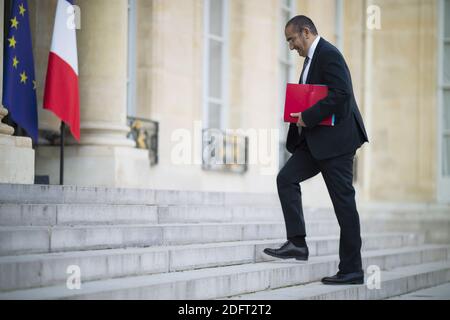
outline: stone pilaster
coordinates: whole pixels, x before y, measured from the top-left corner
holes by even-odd
[[[127,0],[119,0],[115,1],[101,0],[92,1],[82,0],[77,2],[81,9],[81,29],[78,33],[80,82],[80,97],[81,145],[87,145],[134,146],[133,142],[126,139],[126,135],[129,129],[126,125],[127,110],[126,106],[127,96],[127,58],[128,36],[127,32],[128,16]]]

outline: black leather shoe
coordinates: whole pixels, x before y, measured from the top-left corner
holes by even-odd
[[[364,284],[364,273],[362,272],[358,272],[356,273],[350,273],[346,274],[338,273],[336,275],[329,277],[325,277],[321,280],[323,284],[332,285],[339,285],[360,284]]]
[[[291,241],[287,241],[278,249],[274,249],[266,248],[263,252],[268,255],[278,258],[283,259],[293,259],[304,261],[308,261],[309,251],[307,246],[303,247],[298,247],[294,245]]]

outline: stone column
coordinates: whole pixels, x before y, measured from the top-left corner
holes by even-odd
[[[106,0],[81,0],[77,2],[81,10],[81,29],[77,31],[78,46],[80,101],[80,118],[81,138],[79,144],[70,138],[66,147],[65,168],[65,184],[109,186],[143,186],[148,179],[147,175],[150,168],[148,151],[135,149],[135,143],[125,137],[130,129],[126,126],[127,106],[127,73],[128,11],[127,0],[110,1]],[[51,183],[56,183],[59,167],[59,157],[54,147],[39,147],[39,171],[43,174],[50,174]]]
[[[29,184],[33,184],[34,180],[34,151],[32,148],[32,142],[30,138],[20,137],[13,137],[14,129],[6,124],[2,123],[2,119],[9,113],[0,103],[0,183]],[[0,43],[3,43],[3,37],[4,33],[3,29],[4,23],[4,3],[2,0],[0,6]],[[2,97],[3,79],[3,50],[0,50],[0,97]]]
[[[127,0],[118,0],[114,1],[102,0],[91,1],[87,0],[82,0],[77,2],[81,9],[81,29],[78,33],[80,82],[81,126],[81,145],[89,145],[134,146],[133,142],[126,139],[126,135],[129,129],[126,125],[127,110],[126,106],[127,96],[127,72],[128,10]]]

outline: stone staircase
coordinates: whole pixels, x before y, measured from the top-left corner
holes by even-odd
[[[442,242],[434,244],[427,240],[434,230],[423,229],[424,223],[417,223],[418,229],[407,223],[407,211],[393,213],[386,209],[379,210],[379,216],[369,208],[361,216],[363,235],[363,267],[378,266],[381,270],[381,289],[369,289],[367,285],[330,287],[319,283],[320,278],[336,273],[338,264],[339,230],[333,211],[329,209],[305,209],[310,257],[309,262],[285,261],[276,260],[261,253],[265,247],[277,247],[285,241],[285,229],[277,195],[100,188],[18,185],[0,185],[0,299],[302,299],[383,299],[402,295],[450,281],[450,245]],[[66,286],[68,266],[78,266],[81,273],[81,290],[71,290]],[[441,232],[445,233],[450,212],[446,206],[438,210]],[[420,214],[412,213],[413,218],[420,220]],[[436,226],[434,221],[426,227]]]

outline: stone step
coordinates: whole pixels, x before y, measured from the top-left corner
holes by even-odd
[[[450,282],[444,283],[440,282],[440,284],[436,286],[431,287],[424,289],[422,289],[397,296],[391,297],[387,300],[450,300]]]
[[[210,244],[175,246],[169,246],[150,248],[113,249],[107,250],[85,251],[45,254],[0,257],[0,290],[8,290],[47,286],[65,283],[67,276],[67,266],[76,265],[80,267],[84,281],[90,281],[111,278],[180,271],[212,267],[277,260],[262,253],[265,247],[278,247],[286,240],[280,239],[274,240],[229,242]],[[373,250],[383,248],[398,248],[419,245],[423,244],[423,237],[411,234],[379,234],[379,235],[363,235],[363,250]],[[317,237],[308,239],[308,245],[311,256],[338,254],[339,242],[339,237]]]
[[[111,224],[138,224],[177,223],[240,222],[263,221],[283,221],[283,214],[280,206],[234,206],[212,205],[195,205],[187,206],[183,205],[167,206],[139,205],[111,205],[89,204],[9,204],[0,204],[0,226],[43,226],[66,225],[88,225]],[[336,219],[334,212],[326,209],[305,209],[304,215],[306,220],[319,219]]]
[[[0,203],[0,226],[40,226],[90,224],[102,224],[177,223],[222,222],[245,221],[266,221],[283,220],[283,214],[280,205],[225,206],[221,205],[130,205],[104,204],[30,204]],[[395,215],[381,212],[377,215],[360,215],[362,220],[386,226],[409,226],[416,228],[426,224],[431,227],[440,225],[446,227],[450,227],[450,215],[414,215]],[[305,219],[336,219],[333,209],[323,208],[304,208]]]
[[[0,184],[0,203],[16,203],[49,204],[78,203],[106,204],[167,205],[174,205],[178,204],[185,205],[197,204],[214,205],[253,205],[256,203],[259,205],[279,205],[278,196],[274,193],[267,194],[257,193],[240,193],[218,192],[188,191],[164,190],[138,189],[95,187],[34,185]]]
[[[266,262],[169,273],[94,281],[82,283],[80,290],[69,290],[66,285],[13,291],[0,293],[0,300],[11,299],[171,299],[215,299],[245,294],[270,289],[274,289],[317,281],[323,277],[336,273],[338,262],[338,255],[329,256],[313,257],[307,262],[294,262],[288,261]],[[418,247],[363,252],[363,266],[376,265],[382,270],[396,268],[408,265],[414,265],[448,260],[450,246],[439,246],[426,245]]]
[[[367,218],[366,216],[361,216],[361,229],[363,232],[369,230],[379,230],[383,232],[399,232],[414,233],[418,232],[425,235],[425,242],[439,244],[450,244],[450,217],[445,219],[421,218],[392,218],[388,219],[375,217],[371,218]]]
[[[270,221],[283,222],[283,215],[279,206],[241,206],[187,205],[160,206],[146,205],[111,205],[89,204],[53,204],[49,205],[39,204],[0,204],[0,226],[49,226],[58,225],[62,226],[77,225],[106,225],[174,223],[198,223],[239,222]],[[364,232],[371,232],[378,230],[385,232],[394,232],[421,233],[425,234],[426,242],[431,243],[450,244],[450,217],[437,219],[426,216],[420,217],[402,218],[395,217],[387,218],[380,213],[380,217],[361,215],[361,227]],[[334,214],[330,209],[311,209],[305,208],[305,221],[310,222],[317,220],[337,221]]]
[[[124,225],[79,226],[69,227],[60,226],[48,227],[0,227],[0,256],[36,253],[57,252],[102,249],[134,247],[143,247],[169,245],[175,245],[254,240],[275,239],[286,238],[285,223],[267,222],[258,222],[256,223],[214,223],[192,224]],[[339,227],[336,221],[328,220],[315,220],[306,223],[309,236],[339,235]]]
[[[422,218],[433,217],[449,217],[450,213],[450,204],[430,203],[387,203],[373,202],[365,203],[359,203],[358,207],[364,214],[378,216],[376,217],[388,218],[395,217],[399,218],[412,217]]]
[[[172,224],[99,225],[73,226],[35,227],[0,227],[0,256],[24,254],[104,249],[134,247],[143,247],[167,245],[175,245],[254,240],[276,239],[285,238],[286,234],[284,222],[267,222],[263,222]],[[306,220],[307,236],[339,235],[339,227],[336,220],[329,219],[325,220]],[[362,233],[389,232],[397,232],[396,228],[386,228],[382,226],[383,222],[379,223],[374,220],[370,223],[362,222]]]
[[[380,284],[379,289],[373,286],[369,287],[366,279],[366,283],[362,285],[353,285],[333,286],[325,285],[319,282],[279,289],[262,291],[244,295],[235,296],[230,298],[232,300],[379,300],[402,295],[422,289],[439,285],[450,281],[450,260],[445,261],[441,261],[401,267],[386,271],[381,271],[380,276]]]
[[[260,240],[286,238],[285,224],[281,221],[257,221],[255,222],[202,223],[156,224],[81,225],[73,226],[24,226],[0,227],[0,256],[23,254],[70,251],[152,246],[209,243],[233,241]],[[417,233],[425,233],[425,242],[434,243],[429,241],[431,230],[427,229],[408,227],[410,222],[404,221],[397,224],[387,224],[381,220],[362,220],[361,225],[362,233],[390,232]],[[340,230],[336,219],[314,220],[306,220],[307,236],[339,235]],[[437,229],[438,236],[440,231],[444,232],[447,227],[445,224],[442,229]]]

